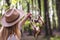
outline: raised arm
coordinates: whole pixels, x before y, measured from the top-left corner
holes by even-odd
[[[20,22],[20,26],[24,25],[25,21],[30,17],[31,13],[29,13],[26,15],[25,16]]]

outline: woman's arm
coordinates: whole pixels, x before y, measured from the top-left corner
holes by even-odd
[[[20,22],[20,26],[24,25],[25,21],[31,16],[31,13],[29,13],[26,15],[25,16]]]

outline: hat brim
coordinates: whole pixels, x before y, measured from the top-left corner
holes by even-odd
[[[23,16],[27,15],[22,12],[22,14],[20,11],[19,15],[20,15],[18,19],[15,21],[11,23],[7,23],[4,15],[3,16],[1,22],[1,24],[5,27],[9,27],[15,24],[21,20]]]

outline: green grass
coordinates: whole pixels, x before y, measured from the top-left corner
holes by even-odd
[[[54,37],[49,38],[52,40],[60,40],[60,36],[56,36]]]

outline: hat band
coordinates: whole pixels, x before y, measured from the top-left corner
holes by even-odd
[[[19,16],[15,19],[7,23],[11,23],[15,21],[19,18],[20,15],[17,15]]]

